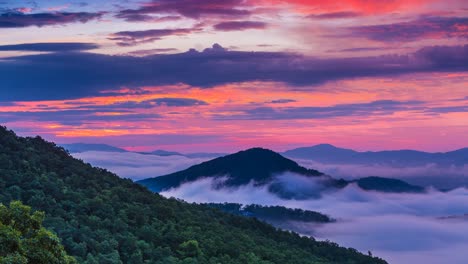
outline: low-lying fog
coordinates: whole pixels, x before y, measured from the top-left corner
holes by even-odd
[[[327,164],[305,159],[293,159],[302,166],[309,168],[313,168],[327,174],[332,175],[337,178],[352,179],[370,176],[376,176],[394,178],[404,180],[410,183],[422,186],[435,186],[442,189],[448,189],[455,188],[458,186],[468,186],[468,164],[462,165],[441,166],[436,164],[429,163],[424,165],[417,166],[393,167],[388,165],[374,164]]]
[[[468,216],[464,216],[468,211],[468,189],[460,188],[447,192],[442,192],[429,188],[426,194],[381,193],[365,191],[352,184],[341,190],[329,192],[321,190],[320,182],[309,181],[300,176],[288,174],[278,176],[278,180],[285,184],[290,188],[300,188],[301,192],[321,192],[321,197],[304,200],[284,200],[269,192],[267,186],[255,188],[252,184],[235,189],[214,189],[212,179],[204,179],[197,182],[184,184],[179,188],[163,192],[163,196],[180,198],[190,202],[233,202],[245,204],[280,205],[287,207],[312,210],[327,214],[339,221],[335,223],[320,225],[297,223],[287,223],[292,229],[306,235],[311,235],[320,240],[328,239],[344,246],[355,248],[366,254],[369,250],[375,255],[386,259],[389,263],[406,264],[422,263],[429,264],[466,264],[468,244]],[[96,166],[103,167],[124,177],[136,180],[171,173],[209,159],[195,159],[179,156],[160,156],[125,153],[85,152],[72,155]],[[386,176],[385,169],[379,168],[379,170],[365,171],[371,175]],[[305,162],[299,162],[308,167],[326,171],[321,167]],[[357,171],[347,167],[339,167],[339,171],[343,172],[348,169],[351,173]],[[459,177],[466,178],[466,174],[462,173]],[[355,178],[355,174],[347,178]],[[403,179],[406,174],[403,169]]]
[[[71,153],[75,157],[98,167],[105,168],[124,178],[129,178],[133,180],[139,180],[147,178],[159,176],[185,169],[193,165],[212,159],[211,157],[203,158],[190,158],[183,156],[179,156],[175,155],[171,156],[165,156],[149,155],[130,152],[113,152],[91,151],[79,153]]]
[[[462,217],[468,210],[468,190],[463,188],[458,189],[448,192],[441,192],[434,190],[430,190],[425,194],[390,194],[364,191],[353,184],[341,190],[330,192],[322,192],[321,198],[304,200],[284,200],[269,192],[266,187],[254,187],[253,184],[233,189],[217,189],[212,187],[217,184],[210,179],[204,179],[197,182],[184,184],[180,187],[161,193],[167,197],[176,197],[191,202],[233,202],[245,204],[278,205],[293,208],[300,208],[324,213],[339,220],[335,223],[321,225],[298,223],[288,223],[291,229],[305,235],[312,235],[317,239],[334,241],[341,245],[354,248],[366,253],[370,251],[375,255],[382,257],[391,263],[406,264],[422,263],[431,264],[441,264],[445,263],[458,264],[466,263],[466,250],[468,246],[468,217]],[[312,192],[317,190],[317,184],[301,185],[301,192],[310,187]],[[294,182],[291,186],[297,186],[299,176],[287,175]],[[283,174],[281,181],[285,179]],[[460,216],[446,218],[448,216]]]

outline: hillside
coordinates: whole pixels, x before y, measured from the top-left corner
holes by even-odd
[[[265,221],[270,223],[274,223],[288,221],[308,222],[317,223],[330,223],[335,221],[335,220],[326,215],[313,211],[298,209],[293,209],[281,206],[264,206],[255,204],[245,205],[234,203],[208,203],[204,205],[214,208],[216,208],[228,213],[250,217],[254,217]]]
[[[22,138],[0,126],[0,201],[6,205],[12,200],[20,200],[35,209],[46,212],[44,225],[48,228],[54,230],[62,240],[66,251],[81,263],[136,263],[265,263],[387,263],[380,259],[360,254],[356,250],[342,248],[333,243],[315,241],[290,232],[280,231],[269,225],[254,219],[231,215],[204,206],[189,204],[173,199],[166,199],[129,180],[122,179],[104,169],[94,168],[72,157],[63,149],[38,137],[32,138]]]
[[[126,150],[112,146],[104,144],[97,144],[77,143],[74,143],[70,144],[61,144],[60,146],[64,148],[71,153],[77,153],[91,151],[113,152],[127,152]]]
[[[182,183],[195,181],[202,178],[209,177],[217,178],[224,177],[228,177],[224,184],[225,186],[238,186],[245,185],[251,182],[258,186],[271,182],[274,176],[281,173],[289,172],[311,177],[322,176],[323,174],[314,170],[310,170],[300,166],[295,162],[282,156],[277,153],[267,149],[257,148],[253,148],[244,151],[221,157],[195,165],[185,170],[162,176],[139,181],[137,182],[156,192],[159,192],[170,188],[179,187]]]

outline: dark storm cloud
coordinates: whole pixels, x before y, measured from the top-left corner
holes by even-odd
[[[385,42],[402,41],[411,41],[429,38],[442,39],[454,37],[464,38],[468,38],[468,32],[466,28],[468,25],[468,18],[464,17],[424,17],[413,21],[398,23],[367,26],[359,26],[348,28],[352,31],[351,36],[364,37],[373,40]]]
[[[267,24],[263,22],[255,21],[228,21],[226,22],[222,22],[215,25],[214,26],[215,29],[221,31],[238,31],[252,29],[263,29],[267,27]]]
[[[26,44],[4,45],[0,45],[0,51],[32,51],[53,52],[76,51],[90,50],[99,48],[98,44],[90,43],[24,43]]]
[[[259,52],[229,51],[217,44],[201,52],[193,50],[184,53],[164,55],[160,54],[143,57],[121,56],[112,56],[100,54],[72,52],[33,55],[5,58],[0,63],[0,79],[2,83],[0,94],[0,101],[78,98],[97,94],[101,91],[128,87],[133,88],[152,85],[166,85],[184,83],[189,85],[209,88],[221,84],[254,81],[276,81],[299,87],[315,85],[334,80],[359,77],[378,76],[426,72],[452,72],[468,70],[468,46],[443,46],[427,47],[408,55],[388,55],[384,56],[322,59],[281,52]]]
[[[21,12],[7,12],[3,13],[0,13],[0,28],[17,28],[33,26],[41,27],[45,26],[65,24],[79,22],[84,23],[94,19],[98,19],[102,17],[103,13],[101,12],[96,13],[80,12],[73,13],[71,12],[64,12],[42,13],[30,13],[26,14]]]

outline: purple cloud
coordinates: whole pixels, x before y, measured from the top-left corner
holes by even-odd
[[[391,114],[398,111],[404,111],[421,109],[423,102],[417,101],[410,101],[404,102],[388,100],[382,100],[367,103],[353,104],[343,104],[327,107],[285,107],[281,108],[261,107],[245,110],[243,114],[226,116],[227,115],[215,117],[216,119],[241,120],[272,120],[295,119],[318,119],[348,116],[365,116],[370,114],[377,115],[382,115]]]
[[[0,14],[0,28],[16,28],[34,26],[40,27],[54,25],[74,23],[78,22],[85,23],[91,20],[101,18],[104,13],[100,12],[96,13],[80,12],[75,13],[67,12],[41,13],[30,13],[26,14],[21,12],[8,12]]]
[[[132,51],[128,53],[129,55],[140,56],[145,56],[164,53],[171,52],[179,51],[177,49],[173,48],[156,48],[156,49],[138,50]]]
[[[246,0],[226,0],[210,1],[188,0],[153,0],[152,2],[146,3],[137,9],[128,9],[122,10],[115,16],[129,21],[147,21],[153,19],[155,15],[168,14],[174,14],[181,15],[185,17],[197,19],[204,16],[242,17],[249,15],[251,11],[241,8],[246,5]]]
[[[318,14],[312,14],[307,16],[307,18],[314,19],[335,19],[352,18],[362,16],[362,14],[360,13],[348,11],[348,12],[343,11],[345,12],[334,12]]]
[[[87,43],[69,42],[67,43],[27,43],[23,44],[5,45],[0,45],[0,51],[32,51],[53,52],[79,51],[95,49],[99,48],[99,45],[92,43]]]
[[[290,99],[276,99],[278,100],[273,100],[266,103],[278,104],[289,103],[293,102],[297,102],[296,100]]]
[[[140,44],[151,42],[162,39],[163,37],[170,36],[176,36],[187,35],[193,32],[199,31],[201,29],[193,28],[180,28],[178,29],[157,29],[138,31],[123,31],[112,34],[112,36],[108,38],[111,40],[117,41],[117,45],[122,46],[134,46]]]
[[[111,90],[126,86],[136,88],[149,85],[168,85],[181,83],[209,88],[221,84],[254,81],[270,81],[283,82],[296,87],[309,87],[329,81],[351,78],[374,76],[388,76],[402,74],[428,72],[455,72],[468,70],[468,46],[448,46],[428,47],[406,55],[395,55],[343,58],[328,58],[322,59],[281,52],[259,52],[229,51],[218,45],[200,52],[193,50],[184,53],[151,55],[145,57],[117,56],[88,53],[61,53],[43,54],[4,58],[0,62],[0,78],[5,89],[0,89],[0,100],[55,99],[73,98],[94,95],[106,87]],[[46,84],[48,88],[46,93],[38,84]]]
[[[404,41],[411,41],[428,38],[433,38],[438,39],[458,37],[459,38],[468,38],[468,32],[466,29],[468,25],[468,18],[464,17],[424,17],[417,20],[406,22],[391,24],[387,24],[367,26],[362,26],[350,27],[351,33],[352,36],[363,37],[373,40],[385,42]]]
[[[267,27],[267,24],[263,22],[255,21],[228,21],[226,22],[222,22],[215,25],[214,26],[215,29],[221,31],[238,31],[252,29],[263,29]]]

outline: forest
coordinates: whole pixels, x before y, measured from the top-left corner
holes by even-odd
[[[254,217],[263,220],[267,222],[274,221],[295,221],[304,222],[327,223],[334,222],[335,220],[324,214],[317,212],[308,210],[298,209],[299,208],[293,209],[282,206],[264,206],[256,204],[244,205],[236,203],[207,203],[206,206],[219,209],[225,212],[237,215],[241,215],[249,217]]]
[[[65,251],[79,263],[95,264],[128,263],[134,264],[147,263],[221,263],[225,264],[236,263],[296,263],[386,263],[383,259],[363,254],[351,248],[344,248],[332,242],[322,242],[290,232],[280,230],[257,219],[225,213],[215,208],[188,203],[174,199],[167,199],[146,189],[128,179],[123,179],[104,169],[96,168],[74,158],[62,148],[39,137],[19,137],[13,132],[4,127],[0,128],[0,202],[5,206],[17,200],[37,211],[44,212],[43,225],[60,239]],[[2,236],[0,247],[4,247],[4,240]]]

